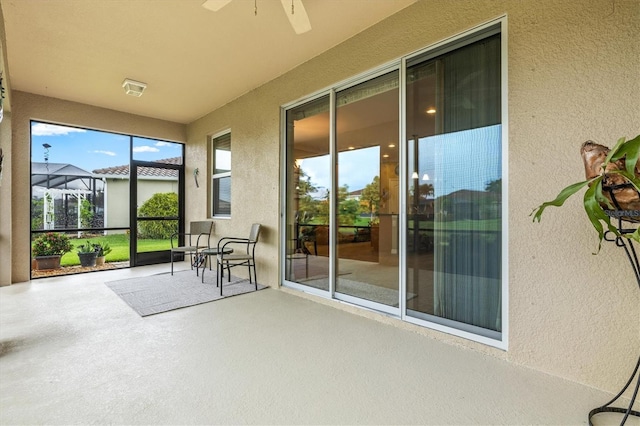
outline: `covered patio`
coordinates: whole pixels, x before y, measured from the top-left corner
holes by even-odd
[[[397,327],[397,321],[368,315],[357,309],[342,310],[301,297],[299,293],[271,289],[142,318],[103,284],[108,281],[167,272],[165,264],[91,274],[89,282],[86,276],[40,279],[23,285],[0,288],[0,366],[1,424],[465,424],[534,424],[585,425],[587,412],[612,396],[606,392],[497,359],[485,353],[448,344]],[[598,425],[618,424],[610,414],[598,416]],[[41,306],[36,316],[31,314],[33,306]],[[639,425],[637,418],[626,424]]]
[[[0,70],[5,96],[0,141],[3,157],[0,190],[0,424],[203,424],[522,424],[585,425],[589,411],[611,399],[629,378],[640,351],[640,294],[624,253],[613,243],[603,243],[596,257],[598,239],[578,197],[570,198],[562,209],[549,209],[541,224],[533,223],[530,211],[567,184],[585,178],[579,148],[588,139],[612,147],[619,138],[638,135],[640,103],[640,1],[629,0],[302,0],[313,29],[301,35],[293,31],[288,18],[292,2],[231,0],[217,12],[202,7],[203,0],[123,1],[85,0],[30,1],[0,0]],[[169,264],[30,280],[30,161],[43,159],[31,152],[31,124],[35,121],[177,144],[184,149],[184,221],[214,220],[216,237],[245,234],[251,222],[265,227],[256,254],[259,281],[270,289],[142,319],[103,285],[106,281],[167,272]],[[411,272],[425,270],[433,277],[437,253],[414,256],[416,268],[406,262],[412,249],[432,244],[420,237],[418,215],[445,216],[419,197],[420,159],[413,147],[430,142],[421,129],[414,136],[408,121],[419,116],[438,137],[450,106],[482,114],[485,104],[455,93],[479,61],[451,56],[490,41],[492,70],[486,88],[500,94],[492,109],[500,119],[481,128],[499,127],[487,156],[500,170],[500,181],[490,176],[465,189],[487,192],[491,183],[500,182],[500,250],[491,255],[500,269],[499,313],[493,335],[478,333],[479,325],[444,317],[434,309],[435,292],[426,286],[410,286]],[[298,190],[286,173],[295,166],[296,113],[319,129],[326,157],[324,182],[314,174],[313,186],[326,188],[329,224],[340,224],[335,214],[342,172],[355,179],[363,168],[340,161],[352,140],[355,154],[378,146],[373,163],[379,170],[379,193],[398,220],[397,246],[382,239],[377,245],[398,260],[391,271],[373,251],[375,237],[342,245],[318,243],[310,256],[297,254],[292,276],[310,280],[325,268],[323,290],[286,279],[288,217],[296,217],[287,198]],[[381,283],[400,296],[425,295],[425,299],[398,297],[398,307],[358,297],[338,297],[341,266],[347,266],[360,283]],[[384,114],[374,95],[338,106],[354,89],[383,88],[368,83],[391,74],[397,76],[382,94],[394,112]],[[461,178],[474,171],[479,157],[460,154],[455,158]],[[122,84],[131,78],[148,86],[141,97],[128,96]],[[451,250],[445,255],[465,260],[486,253],[486,244],[463,254]],[[387,117],[397,124],[387,133],[372,125],[355,133],[363,122],[379,123]],[[215,154],[228,149],[230,168],[216,168]],[[598,415],[596,425],[620,424],[620,416]],[[133,227],[135,206],[129,201],[123,227]],[[449,85],[439,70],[449,70],[463,79]],[[487,283],[461,271],[465,286]],[[479,199],[484,213],[492,212],[492,198]],[[444,88],[454,95],[426,104]],[[484,84],[466,86],[474,95],[485,93]],[[430,173],[444,188],[453,178]],[[362,102],[370,106],[354,115],[346,114]],[[219,208],[221,182],[228,213]],[[341,144],[339,123],[350,120]],[[459,217],[461,222],[482,220],[473,214]],[[418,189],[411,204],[410,181]],[[369,177],[350,190],[366,188]],[[314,101],[325,104],[312,115]],[[339,259],[336,247],[350,256]],[[620,406],[632,397],[628,389]],[[635,416],[626,425],[640,425]]]

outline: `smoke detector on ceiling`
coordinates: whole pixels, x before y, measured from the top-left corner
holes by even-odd
[[[128,79],[128,78],[123,81],[122,86],[125,90],[125,93],[132,96],[139,97],[142,95],[148,84]]]

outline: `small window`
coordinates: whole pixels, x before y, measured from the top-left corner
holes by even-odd
[[[218,216],[229,217],[231,214],[231,135],[228,133],[218,137],[212,138],[212,163],[212,170],[211,174],[212,178],[212,216]]]

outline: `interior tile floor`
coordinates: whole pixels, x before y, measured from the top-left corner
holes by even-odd
[[[62,277],[47,278],[0,288],[0,424],[454,424],[458,425],[503,424],[586,425],[588,411],[612,398],[610,394],[439,341],[281,291],[270,289],[142,318],[103,284],[108,281],[169,271],[167,264]],[[605,413],[596,419],[598,425],[619,424],[619,417]],[[627,425],[640,425],[638,418],[630,418]]]

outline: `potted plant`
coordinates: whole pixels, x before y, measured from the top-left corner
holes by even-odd
[[[634,138],[627,141],[624,137],[619,139],[613,149],[590,141],[583,143],[581,150],[585,170],[586,180],[569,185],[562,190],[554,200],[546,202],[537,207],[531,214],[534,221],[539,221],[546,207],[552,206],[561,207],[570,196],[576,193],[584,187],[588,187],[584,195],[584,209],[592,225],[597,232],[599,237],[598,252],[607,230],[619,238],[623,237],[640,242],[640,228],[633,230],[620,230],[620,224],[612,224],[611,218],[640,224],[640,134]]]
[[[105,240],[105,242],[94,243],[93,245],[95,250],[97,254],[96,261],[96,266],[99,266],[104,265],[106,255],[110,253],[112,250],[109,244]]]
[[[632,241],[640,242],[640,229],[637,225],[640,221],[640,134],[627,142],[624,138],[619,139],[613,149],[588,141],[582,145],[581,152],[585,169],[586,180],[565,187],[554,200],[542,204],[532,211],[534,221],[539,221],[545,208],[551,206],[560,207],[572,195],[587,185],[588,187],[584,195],[584,208],[591,223],[599,235],[598,252],[604,239],[615,242],[616,246],[624,248],[627,257],[635,274],[636,281],[640,287],[640,263]],[[613,406],[632,384],[640,366],[640,356],[631,376],[616,397],[602,406],[592,409],[588,415],[589,424],[592,425],[592,417],[600,413],[621,413],[625,416],[620,424],[624,424],[629,415],[640,417],[640,412],[633,410],[636,394],[632,398],[627,408]],[[622,221],[632,223],[637,227],[623,225]],[[607,232],[611,233],[615,238],[606,237]]]
[[[65,234],[53,232],[46,232],[48,233],[42,234],[35,239],[32,248],[32,255],[35,259],[36,263],[36,269],[41,270],[52,269],[56,269],[60,268],[60,257],[74,248],[70,241],[68,236]]]
[[[80,244],[82,245],[77,246],[77,252],[80,262],[81,266],[86,267],[91,267],[96,266],[96,260],[98,252],[96,250],[93,244],[92,244],[87,240],[85,244]]]

